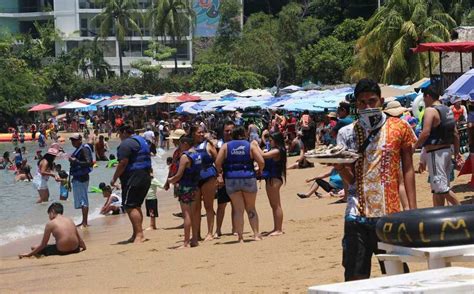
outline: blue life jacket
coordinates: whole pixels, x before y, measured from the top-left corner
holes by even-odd
[[[180,185],[188,187],[197,187],[200,179],[200,174],[202,167],[202,161],[201,154],[197,152],[192,152],[186,151],[182,153],[185,154],[191,161],[191,166],[186,168],[179,182]]]
[[[129,138],[136,140],[140,144],[140,148],[137,154],[132,154],[132,155],[124,172],[129,172],[139,170],[150,170],[152,166],[151,162],[150,151],[149,145],[143,137],[136,135],[134,135]]]
[[[203,180],[213,177],[217,176],[217,171],[214,165],[214,161],[211,155],[208,153],[207,148],[207,144],[208,144],[207,140],[206,140],[201,143],[195,148],[196,152],[200,154],[201,156],[202,164],[202,168],[200,172],[200,179]]]
[[[15,158],[15,165],[21,164],[23,159],[22,156],[22,154],[20,153],[16,153]]]
[[[250,155],[250,143],[245,140],[233,140],[227,143],[227,154],[224,165],[224,177],[228,179],[240,179],[255,178],[255,172],[253,162],[253,160]]]
[[[84,176],[88,174],[92,171],[92,162],[90,166],[83,167],[78,164],[71,163],[71,174],[73,177],[77,177]],[[83,144],[75,150],[72,155],[72,156],[76,158],[80,161],[85,161],[86,159],[81,151],[82,151],[83,148],[86,148],[90,154],[91,161],[92,159],[92,151],[89,145],[87,144]]]
[[[272,158],[268,159],[265,159],[265,166],[263,171],[262,172],[262,178],[267,179],[274,178],[278,178],[282,177],[282,168],[280,164]]]

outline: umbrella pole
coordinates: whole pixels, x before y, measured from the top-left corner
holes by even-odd
[[[440,78],[441,88],[445,88],[443,86],[443,80],[442,65],[442,52],[439,52],[439,62],[440,74]],[[443,91],[445,90],[443,89],[442,89]]]
[[[463,67],[463,65],[462,52],[459,52],[460,56],[460,63],[461,73],[463,73],[464,72]]]
[[[432,62],[431,55],[431,51],[429,51],[428,54],[429,66],[429,68],[430,80],[432,76]]]

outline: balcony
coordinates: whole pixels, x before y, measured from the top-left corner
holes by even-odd
[[[93,0],[80,0],[79,3],[79,9],[102,9],[103,7],[103,5],[94,2],[97,2]],[[137,9],[146,9],[152,6],[152,0],[138,0],[137,3]]]

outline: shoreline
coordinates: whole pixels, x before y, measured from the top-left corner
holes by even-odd
[[[170,215],[179,210],[177,200],[174,206],[162,207],[157,223],[159,230],[144,232],[148,241],[142,244],[116,245],[129,237],[131,227],[126,217],[108,217],[115,223],[105,226],[94,225],[83,231],[88,249],[82,253],[66,256],[55,256],[40,258],[19,259],[15,257],[0,258],[0,270],[3,280],[0,290],[5,293],[30,292],[110,292],[114,291],[129,292],[133,291],[174,293],[191,292],[305,292],[309,286],[342,282],[344,270],[341,264],[342,253],[343,217],[346,204],[335,204],[337,198],[316,198],[300,199],[295,193],[309,190],[309,184],[304,183],[304,179],[321,173],[324,168],[316,163],[315,169],[289,170],[287,181],[281,190],[284,219],[283,228],[286,234],[276,237],[266,237],[260,242],[251,241],[251,231],[246,216],[244,232],[245,244],[237,244],[235,236],[231,235],[230,208],[227,207],[223,227],[224,237],[202,243],[196,248],[181,250],[172,249],[182,244],[183,229],[171,229],[181,224],[182,220]],[[270,231],[273,227],[272,213],[263,185],[258,191],[256,208],[258,212],[261,232]],[[425,174],[416,174],[418,208],[433,206],[426,172]],[[409,263],[411,272],[424,270],[428,267],[423,263]],[[372,258],[372,278],[381,275],[376,258]],[[459,187],[469,181],[467,176],[456,178],[452,186]],[[457,193],[458,199],[462,201],[474,194],[471,190]],[[202,236],[206,233],[206,220],[203,216],[201,226]],[[453,263],[460,266],[473,267],[472,263]],[[144,217],[144,227],[148,226],[149,219]],[[416,154],[415,165],[419,161]],[[290,158],[289,165],[295,160]]]
[[[42,233],[23,237],[16,240],[0,245],[0,260],[3,258],[8,258],[17,257],[17,255],[24,252],[28,252],[31,246],[39,244],[43,235]],[[97,226],[101,231],[103,227],[114,226],[118,221],[120,224],[124,223],[123,219],[125,219],[127,224],[130,224],[125,212],[118,215],[109,215],[105,216],[101,215],[92,219],[89,219],[90,226],[86,229],[79,229],[79,231],[85,237],[89,235],[92,227],[94,232]],[[158,223],[161,217],[161,215],[169,212],[170,216],[172,211],[179,210],[179,204],[175,198],[173,197],[171,189],[168,191],[161,190],[159,193],[159,207],[160,216],[157,220]],[[147,219],[149,222],[149,217],[146,217],[146,213],[143,208],[144,214],[144,227],[147,228]],[[46,212],[43,225],[45,225],[48,219]],[[49,243],[54,244],[54,238],[51,236]],[[45,206],[45,210],[53,201],[51,201]],[[71,216],[65,215],[67,217]]]

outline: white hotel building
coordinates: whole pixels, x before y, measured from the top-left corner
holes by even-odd
[[[34,22],[40,22],[54,21],[55,28],[60,31],[62,40],[56,44],[56,52],[57,56],[62,51],[68,51],[76,47],[84,40],[92,40],[98,35],[98,29],[90,19],[101,12],[101,8],[96,6],[93,0],[0,0],[0,30],[5,30],[15,33],[30,33],[35,36]],[[126,39],[122,52],[124,71],[131,70],[130,63],[139,59],[148,58],[143,55],[151,38],[150,29],[139,23],[142,33],[133,32]],[[192,35],[190,29],[177,49],[178,67],[182,69],[191,67],[192,59]],[[118,42],[112,34],[104,43],[104,57],[114,71],[119,72]],[[151,4],[152,0],[137,0],[139,10],[144,13]],[[174,68],[174,60],[170,59],[161,62],[164,69],[170,71]]]

